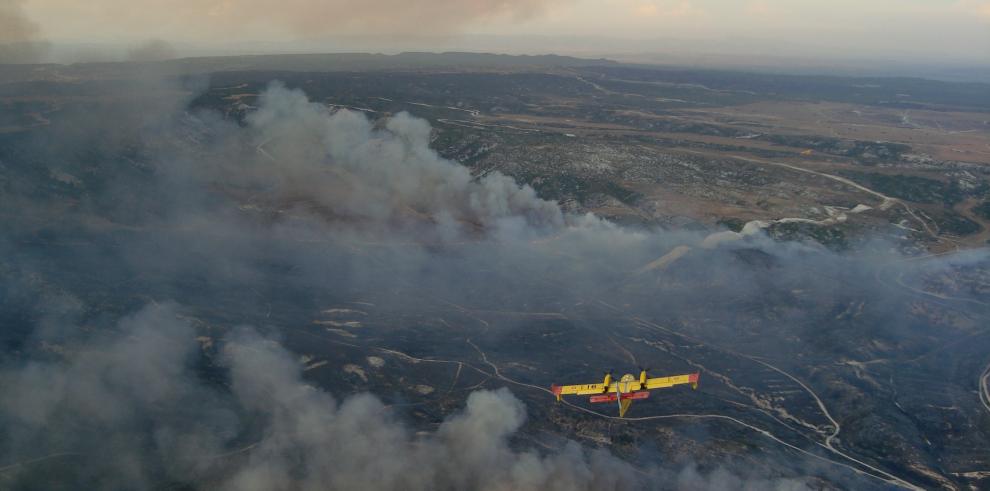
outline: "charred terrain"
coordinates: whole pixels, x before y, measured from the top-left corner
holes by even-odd
[[[990,86],[903,78],[845,78],[676,69],[559,57],[511,57],[452,53],[209,58],[138,64],[0,66],[0,488],[324,489],[365,485],[381,489],[987,489],[990,478]],[[604,371],[633,372],[647,366],[656,375],[701,371],[699,389],[673,388],[636,403],[625,418],[578,397],[554,403],[550,383],[595,383]]]

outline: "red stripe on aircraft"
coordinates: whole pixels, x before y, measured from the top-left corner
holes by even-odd
[[[617,394],[610,394],[596,395],[590,397],[590,403],[596,403],[613,402],[617,400]],[[645,399],[649,397],[649,391],[638,391],[636,392],[626,393],[622,394],[622,400],[630,400]]]

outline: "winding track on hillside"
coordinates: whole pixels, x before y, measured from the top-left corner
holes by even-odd
[[[844,177],[813,170],[791,164],[738,155],[728,155],[729,158],[762,165],[770,165],[819,176],[838,182],[881,199],[881,203],[877,206],[881,209],[888,209],[895,205],[901,205],[907,214],[920,224],[927,234],[937,240],[945,240],[940,234],[930,226],[927,221],[921,218],[912,207],[902,200],[889,196]],[[680,151],[702,155],[707,155],[702,152],[686,149],[679,149]]]
[[[818,455],[789,443],[770,431],[723,414],[695,413],[684,413],[652,416],[630,419],[616,417],[594,411],[562,400],[567,407],[611,421],[642,421],[668,419],[711,419],[728,421],[757,432],[778,443],[813,458],[849,469],[861,475],[876,479],[898,487],[914,490],[924,489],[901,478],[847,454],[835,446],[833,441],[841,430],[841,426],[828,410],[821,397],[796,377],[766,361],[725,348],[710,345],[702,340],[630,314],[601,300],[597,302],[613,311],[622,318],[637,325],[658,330],[678,337],[692,344],[701,345],[755,362],[778,372],[794,381],[814,399],[825,417],[833,426],[830,432],[817,431],[824,436],[824,442],[811,440],[816,445],[848,462],[843,462]],[[498,379],[511,384],[536,390],[552,395],[550,389],[515,380],[505,375],[499,367],[471,340],[467,338],[466,343],[476,350],[482,362],[491,368],[491,373],[461,360],[433,359],[419,358],[397,350],[376,346],[370,348],[417,363],[422,362],[458,365],[458,374],[465,367],[478,372],[488,377]],[[475,310],[438,298],[432,298],[482,323],[488,328],[489,323],[475,316]],[[787,428],[806,439],[808,435],[780,422]],[[361,346],[333,339],[332,343],[356,347]],[[710,372],[704,365],[693,363],[702,370]],[[311,335],[327,339],[320,334],[306,332]],[[809,427],[815,426],[805,423]]]
[[[990,365],[989,363],[979,378],[979,393],[981,402],[985,409],[990,413]]]
[[[833,441],[841,430],[840,424],[833,418],[820,397],[807,385],[789,373],[765,361],[758,358],[728,349],[710,345],[700,340],[638,317],[626,317],[627,320],[675,335],[686,341],[705,346],[761,364],[791,379],[799,385],[815,400],[823,414],[833,425],[832,433],[825,436],[825,442],[815,442],[816,444],[841,457],[879,474],[879,476],[856,468],[857,472],[909,489],[919,490],[924,488],[918,487],[905,480],[851,456],[834,446]],[[759,431],[792,448],[797,448],[782,441],[765,430],[759,429]],[[850,468],[854,467],[829,459],[824,460]],[[598,302],[620,312],[620,310],[603,302]],[[660,419],[665,416],[653,416],[644,419]],[[739,422],[750,428],[757,429],[751,425]],[[723,416],[728,419],[734,420],[734,418]],[[697,365],[704,370],[705,366]],[[810,453],[800,449],[804,453]]]
[[[820,447],[862,467],[824,457],[787,442],[773,433],[767,430],[727,415],[703,413],[683,413],[632,418],[621,418],[597,412],[574,404],[565,400],[562,403],[569,408],[611,421],[646,421],[668,419],[704,419],[728,421],[758,433],[777,443],[802,454],[821,461],[846,468],[860,475],[876,479],[903,488],[918,491],[924,489],[905,480],[848,455],[832,446],[816,442]],[[499,367],[488,358],[487,354],[468,338],[466,341],[479,355],[483,363],[490,367],[490,372],[463,361],[434,358],[421,358],[393,349],[375,346],[371,348],[383,353],[398,357],[413,363],[457,364],[460,370],[465,367],[489,377],[497,379],[510,384],[539,391],[552,396],[552,392],[547,388],[515,380],[505,375]],[[359,348],[359,345],[338,341],[330,342]]]
[[[905,480],[848,455],[832,446],[828,446],[820,442],[813,442],[823,449],[857,465],[828,458],[811,452],[788,442],[770,431],[727,415],[708,413],[682,413],[631,418],[621,418],[601,413],[585,408],[565,400],[561,403],[568,408],[610,421],[645,421],[671,419],[722,420],[738,425],[760,434],[776,443],[814,459],[845,468],[860,475],[881,481],[894,486],[915,491],[920,491],[924,489]],[[455,376],[459,376],[464,367],[490,378],[500,380],[506,383],[538,391],[552,397],[552,392],[547,388],[519,381],[505,375],[500,367],[492,361],[482,349],[469,339],[464,340],[478,353],[481,361],[491,369],[485,370],[465,361],[437,358],[421,358],[395,349],[378,346],[366,346],[336,339],[328,339],[327,335],[306,330],[300,329],[296,331],[334,344],[362,349],[372,349],[384,354],[396,357],[412,363],[423,363],[456,365],[458,369]]]
[[[873,471],[868,472],[848,464],[823,457],[789,443],[776,436],[771,432],[727,415],[715,414],[700,414],[688,413],[661,415],[630,418],[623,418],[600,413],[574,404],[562,399],[563,404],[571,408],[605,419],[616,421],[645,421],[665,419],[718,419],[732,422],[754,431],[782,445],[818,460],[847,468],[861,475],[867,476],[908,489],[920,491],[924,489],[850,456],[829,445],[818,444],[824,448],[842,457]],[[514,380],[502,374],[497,365],[489,360],[486,353],[468,339],[467,342],[479,353],[483,362],[492,368],[494,377],[509,383],[538,390],[553,395],[549,389]],[[487,372],[470,365],[465,365],[483,373]],[[406,357],[416,359],[408,355],[402,354]],[[431,361],[419,359],[419,361]]]

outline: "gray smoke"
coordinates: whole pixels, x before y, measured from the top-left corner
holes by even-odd
[[[153,39],[144,42],[128,50],[127,57],[127,61],[142,62],[149,62],[167,60],[176,58],[176,51],[172,45],[164,40],[157,39]]]
[[[310,102],[302,92],[275,84],[261,96],[259,109],[248,117],[259,154],[265,157],[259,164],[264,177],[276,179],[283,196],[292,194],[314,200],[338,213],[378,223],[430,220],[439,228],[460,229],[471,226],[504,227],[520,221],[527,227],[560,227],[564,217],[556,204],[537,198],[532,188],[516,184],[514,180],[497,172],[475,179],[466,168],[437,156],[429,147],[431,128],[426,121],[401,113],[387,120],[382,128],[376,128],[359,112],[342,110],[331,113],[325,106]]]
[[[813,489],[804,480],[796,479],[762,479],[758,477],[750,478],[744,478],[739,475],[724,468],[719,468],[708,474],[701,474],[694,465],[688,465],[676,476],[676,489],[684,491],[809,491]]]
[[[803,481],[752,477],[723,470],[705,475],[691,467],[674,474],[631,466],[610,454],[569,443],[556,450],[538,452],[521,447],[513,438],[526,419],[523,404],[506,390],[474,392],[432,432],[417,434],[372,394],[338,398],[303,381],[295,358],[274,338],[243,327],[217,337],[219,348],[199,344],[184,310],[223,312],[222,319],[251,314],[267,302],[319,303],[310,296],[376,292],[396,311],[436,298],[481,309],[527,309],[534,305],[567,308],[586,301],[627,302],[645,318],[670,319],[700,311],[690,335],[717,343],[740,339],[741,331],[783,324],[825,346],[861,326],[850,319],[845,333],[819,332],[808,318],[820,311],[832,323],[856,300],[857,319],[882,318],[880,337],[897,340],[923,328],[901,305],[906,296],[895,288],[874,289],[875,277],[902,263],[881,241],[864,253],[841,255],[803,244],[779,244],[758,233],[706,249],[704,232],[631,230],[590,216],[573,216],[500,173],[476,175],[430,150],[430,125],[405,113],[374,122],[356,111],[332,110],[276,83],[255,100],[241,125],[210,113],[186,112],[189,91],[183,87],[117,87],[138,95],[126,107],[77,113],[42,142],[50,172],[74,193],[72,204],[59,209],[27,192],[0,195],[0,206],[24,212],[5,217],[0,238],[0,314],[7,325],[29,330],[6,357],[0,380],[0,488],[54,487],[68,482],[95,489],[143,489],[185,485],[224,489],[626,489],[645,487],[692,489],[800,489]],[[65,162],[98,141],[97,155],[77,177]],[[865,345],[860,356],[880,358],[893,342]],[[74,191],[91,174],[113,176],[93,185],[93,194]],[[953,266],[935,261],[932,274]],[[966,260],[986,261],[985,250]],[[512,320],[496,327],[512,333]]]
[[[355,395],[338,403],[333,396],[302,381],[299,364],[283,347],[245,327],[234,332],[223,342],[222,359],[231,379],[230,393],[211,388],[195,376],[191,367],[201,350],[188,323],[178,319],[176,305],[149,306],[122,320],[114,334],[64,348],[58,361],[32,361],[21,367],[0,372],[0,409],[6,437],[0,455],[62,460],[86,470],[69,477],[80,485],[102,488],[154,488],[169,480],[206,482],[218,488],[235,490],[324,489],[414,490],[497,489],[627,489],[637,485],[633,468],[602,451],[587,451],[572,443],[549,455],[513,450],[508,441],[526,419],[523,405],[507,389],[474,392],[467,398],[464,410],[447,418],[435,433],[424,436],[412,434],[374,395]],[[26,462],[2,463],[0,485],[19,487],[18,468]],[[247,433],[258,440],[230,448]]]
[[[245,465],[234,473],[227,485],[232,489],[379,489],[383,490],[502,489],[624,489],[633,485],[630,466],[602,452],[587,452],[572,444],[559,453],[546,456],[509,449],[508,438],[521,427],[526,413],[521,403],[507,390],[472,392],[462,413],[450,416],[433,435],[415,436],[394,420],[378,399],[369,395],[352,396],[338,405],[329,395],[299,382],[298,365],[279,346],[265,342],[249,332],[242,332],[227,349],[235,397],[250,409],[271,416],[270,435],[252,449]]]
[[[457,32],[472,23],[498,17],[524,18],[539,14],[555,0],[476,0],[470,1],[442,0],[414,3],[397,0],[382,0],[375,2],[352,0],[287,0],[276,4],[263,0],[229,0],[222,2],[206,2],[191,0],[178,0],[167,2],[137,2],[133,0],[102,0],[99,8],[81,9],[70,0],[46,0],[46,7],[52,11],[63,10],[83,17],[94,33],[100,33],[101,29],[112,36],[121,37],[165,32],[167,36],[182,36],[215,41],[277,39],[286,36],[309,39],[346,34],[368,35],[372,33],[393,38],[405,35],[432,35]]]

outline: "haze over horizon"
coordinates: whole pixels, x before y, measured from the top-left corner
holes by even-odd
[[[900,62],[986,65],[990,57],[990,0],[880,0],[866,4],[849,0],[826,2],[770,0],[735,2],[724,0],[523,0],[462,2],[446,0],[414,5],[395,1],[379,2],[372,6],[351,0],[290,0],[276,5],[261,0],[183,1],[178,2],[111,0],[72,2],[64,0],[4,0],[0,7],[0,45],[40,43],[52,49],[36,51],[17,60],[65,62],[223,54],[295,52],[449,50],[573,54],[603,56],[663,54],[677,56],[721,55],[724,61],[747,56],[740,62],[771,58],[805,59],[810,64],[873,59]]]

